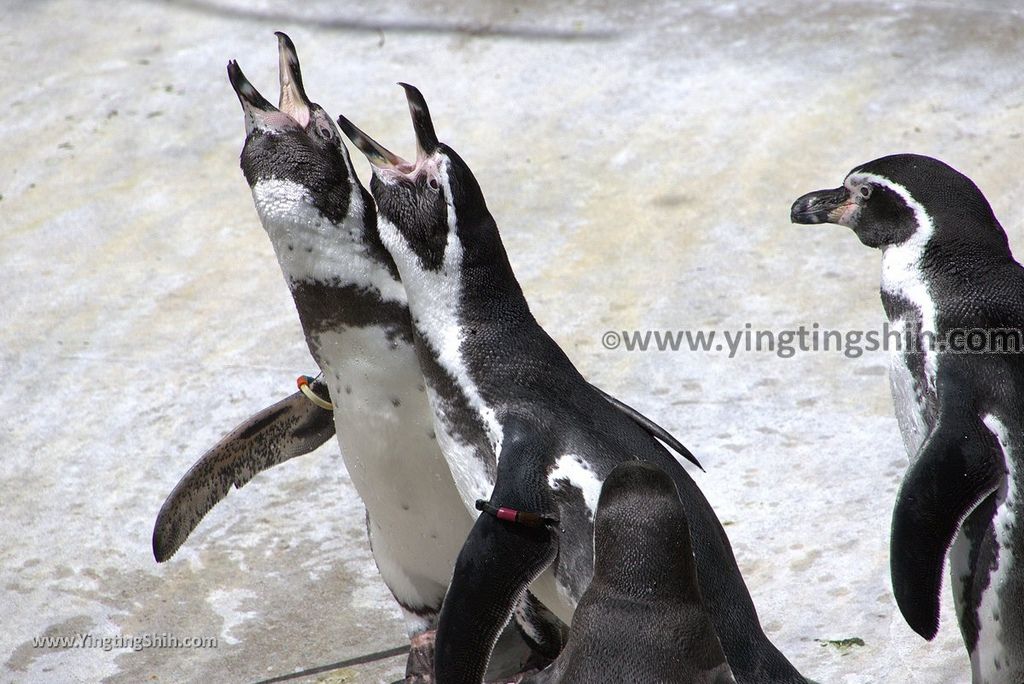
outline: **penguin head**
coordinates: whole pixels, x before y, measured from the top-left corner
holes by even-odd
[[[458,154],[447,145],[438,141],[426,102],[417,87],[400,83],[405,90],[416,139],[417,154],[415,162],[408,161],[386,149],[343,116],[338,118],[338,124],[354,145],[364,153],[371,165],[373,176],[370,187],[381,219],[395,227],[397,236],[382,228],[381,238],[399,263],[416,260],[424,270],[439,271],[444,262],[446,251],[458,243],[465,254],[483,254],[498,241],[497,230],[487,208],[483,193],[471,170]]]
[[[1001,240],[1005,244],[1006,238],[983,194],[969,178],[941,161],[921,155],[900,154],[883,157],[863,164],[850,171],[841,187],[808,193],[797,199],[791,209],[791,221],[801,224],[835,223],[851,228],[864,245],[879,248],[901,245],[912,240],[924,243],[935,237],[971,242]]]
[[[625,594],[640,598],[671,595],[683,600],[699,600],[696,568],[687,520],[675,483],[661,468],[647,462],[629,461],[618,465],[603,482],[595,518],[594,534],[595,556],[595,578]]]
[[[251,188],[265,180],[275,179],[294,182],[308,190],[311,197],[315,196],[321,208],[331,207],[330,218],[337,219],[344,216],[347,210],[354,177],[347,151],[341,141],[341,137],[331,118],[319,104],[310,101],[304,90],[298,58],[294,45],[286,34],[278,32],[280,97],[276,107],[264,98],[246,78],[235,60],[229,62],[227,69],[230,82],[241,104],[246,123],[246,137],[241,156],[241,167]]]

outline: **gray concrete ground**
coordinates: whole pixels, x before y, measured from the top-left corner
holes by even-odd
[[[287,30],[298,45],[308,91],[333,114],[344,113],[400,153],[411,153],[412,136],[398,79],[418,84],[428,98],[440,133],[475,169],[536,314],[591,379],[660,420],[694,449],[708,470],[695,476],[725,523],[768,634],[803,672],[823,682],[965,683],[969,667],[946,599],[939,638],[928,644],[912,633],[895,610],[888,578],[887,533],[892,502],[906,462],[888,397],[885,353],[839,354],[632,352],[602,346],[604,331],[821,327],[846,331],[880,327],[879,257],[842,228],[790,226],[787,208],[804,191],[838,185],[849,167],[888,152],[914,151],[941,157],[968,173],[985,191],[1019,251],[1024,252],[1024,205],[1016,201],[1024,139],[1021,38],[1024,21],[1011,2],[848,2],[504,3],[370,3],[242,1],[112,2],[2,0],[0,162],[0,448],[0,679],[21,682],[254,682],[403,645],[403,629],[366,549],[362,512],[334,444],[260,476],[213,511],[171,563],[155,565],[148,542],[161,500],[196,457],[239,420],[292,390],[295,375],[312,369],[291,303],[237,165],[244,124],[223,68],[234,57],[258,87],[276,98],[275,29]],[[216,649],[38,648],[33,638],[82,634],[98,637],[157,635],[217,637]],[[390,681],[402,674],[401,656],[300,680]]]

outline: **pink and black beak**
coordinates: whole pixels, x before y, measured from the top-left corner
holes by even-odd
[[[279,131],[297,126],[303,129],[309,124],[311,104],[303,88],[298,58],[293,43],[285,33],[277,32],[279,47],[279,74],[281,93],[277,108],[264,97],[248,80],[235,60],[229,61],[227,70],[230,82],[241,104],[246,120],[247,135],[254,130],[271,131]]]
[[[845,186],[833,189],[816,191],[803,195],[795,201],[791,208],[791,222],[799,224],[838,223],[853,202],[850,192]]]
[[[399,83],[405,90],[416,139],[417,151],[416,163],[411,163],[390,151],[374,140],[343,116],[338,116],[338,125],[355,146],[365,155],[375,169],[393,170],[409,174],[435,153],[440,147],[425,100],[418,89],[408,84]]]
[[[339,115],[337,122],[342,131],[350,140],[365,156],[375,170],[391,170],[409,174],[416,166],[390,151],[369,136],[343,116]]]
[[[282,32],[274,32],[278,38],[279,56],[279,74],[280,88],[279,109],[288,115],[304,128],[308,126],[311,116],[311,103],[304,90],[299,61],[295,47],[289,36]]]
[[[240,102],[245,116],[246,130],[247,136],[254,130],[263,130],[280,128],[286,118],[276,107],[263,97],[247,79],[235,60],[230,60],[227,66],[227,70],[230,82]]]

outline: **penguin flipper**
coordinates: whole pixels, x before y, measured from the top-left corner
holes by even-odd
[[[161,507],[154,526],[152,546],[155,559],[160,563],[172,557],[209,510],[229,492],[232,486],[240,488],[258,473],[297,456],[309,453],[327,441],[336,432],[332,412],[316,406],[299,391],[258,412],[239,425],[202,456],[179,481]],[[327,394],[327,388],[315,382],[317,394]]]
[[[557,551],[556,534],[545,527],[530,527],[517,523],[504,521],[485,513],[479,516],[459,555],[450,586],[444,600],[438,623],[435,657],[435,680],[457,684],[477,684],[483,680],[491,654],[497,639],[529,585],[554,559]]]
[[[483,679],[495,643],[517,607],[522,604],[529,586],[555,559],[558,546],[557,526],[536,517],[529,523],[519,521],[517,511],[542,513],[551,508],[550,494],[542,475],[547,446],[537,439],[526,438],[512,425],[506,425],[495,486],[489,504],[477,507],[485,511],[479,515],[458,556],[450,585],[444,599],[438,621],[435,650],[435,679],[446,684],[479,684]],[[507,518],[511,511],[516,521]]]
[[[940,595],[945,557],[962,522],[980,502],[997,488],[1004,474],[996,453],[992,436],[972,408],[962,403],[964,394],[947,393],[947,401],[942,401],[938,421],[903,480],[893,513],[890,549],[890,566],[893,589],[898,607],[911,628],[925,639],[932,640],[939,627]]]
[[[671,449],[704,472],[706,472],[694,455],[677,439],[665,429],[635,409],[609,394],[594,385],[591,385],[604,399],[617,409],[629,417],[651,435],[667,445]]]

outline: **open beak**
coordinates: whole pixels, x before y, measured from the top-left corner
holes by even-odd
[[[367,135],[343,116],[339,116],[337,122],[340,128],[351,141],[367,158],[371,165],[377,169],[393,170],[409,175],[426,159],[437,151],[439,144],[425,100],[418,89],[408,84],[399,83],[405,89],[416,138],[417,152],[417,163],[413,164],[388,150]]]
[[[417,162],[421,161],[431,155],[437,150],[439,143],[435,132],[427,105],[420,91],[415,87],[406,83],[398,83],[405,90],[416,139],[417,149]]]
[[[245,116],[246,130],[247,136],[254,130],[279,130],[287,124],[289,118],[281,113],[274,105],[264,98],[246,78],[236,61],[230,60],[227,66],[227,70],[230,82],[240,102]]]
[[[797,199],[791,207],[791,222],[799,224],[839,223],[855,203],[846,186],[833,189],[816,191],[806,194]]]
[[[351,141],[366,157],[372,166],[378,169],[394,170],[404,173],[410,173],[416,166],[388,150],[374,140],[343,116],[339,116],[337,122],[342,131]]]
[[[279,54],[279,70],[280,88],[279,109],[297,122],[303,129],[310,123],[310,101],[304,91],[299,62],[294,44],[284,32],[274,32],[278,38]]]

